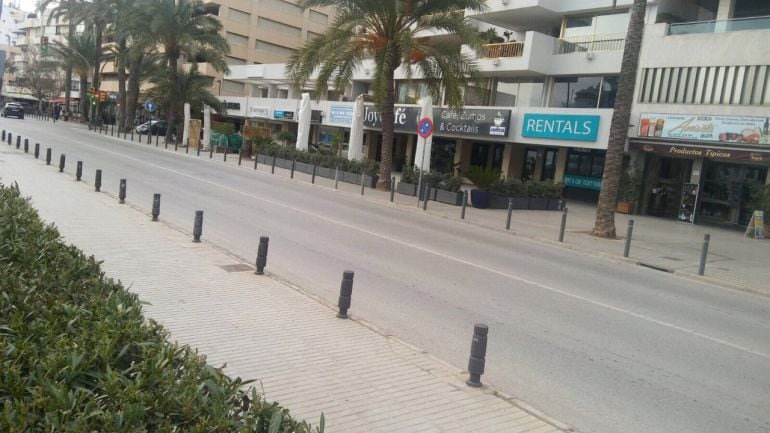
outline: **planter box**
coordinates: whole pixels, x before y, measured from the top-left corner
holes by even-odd
[[[334,174],[334,169],[332,169],[325,167],[318,166],[316,172],[317,177],[332,178],[333,180]]]
[[[559,211],[563,210],[564,205],[564,201],[561,199],[550,199],[549,197],[548,202],[548,208],[547,210]]]
[[[283,168],[289,170],[291,169],[292,165],[292,160],[277,158],[276,159],[276,167]]]
[[[432,188],[430,194],[434,201],[459,206],[462,204],[463,192],[453,192]]]
[[[260,154],[257,154],[256,156],[258,163],[263,164],[267,164],[267,163],[270,159],[271,158],[266,155]]]
[[[513,209],[517,209],[520,210],[525,209],[529,209],[529,198],[525,197],[512,197],[493,194],[491,200],[490,204],[490,208],[497,209],[507,209],[509,200],[509,198],[513,198]]]
[[[529,201],[529,209],[532,210],[548,210],[548,199],[546,198],[530,198]]]
[[[361,184],[361,174],[349,172],[341,171],[339,173],[339,180],[343,182],[359,185]],[[366,175],[364,178],[364,185],[367,187],[372,188],[376,187],[378,176],[370,176]],[[334,175],[334,170],[332,170],[332,179]]]
[[[474,208],[485,209],[490,207],[490,202],[492,195],[491,193],[477,189],[473,189],[470,193],[471,199],[471,203]]]
[[[629,202],[619,201],[616,207],[616,211],[619,213],[628,214],[632,214],[634,211],[634,202]]]
[[[295,171],[302,172],[300,173],[312,174],[313,170],[313,165],[311,164],[301,162],[297,162],[295,165]]]
[[[396,190],[398,193],[410,196],[416,196],[417,189],[417,185],[415,184],[407,183],[403,182],[399,182]]]

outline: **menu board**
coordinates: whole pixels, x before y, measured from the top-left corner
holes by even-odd
[[[683,184],[682,195],[679,208],[678,220],[682,222],[693,224],[694,222],[697,203],[698,192],[699,188],[698,184]]]
[[[765,239],[764,222],[764,212],[758,210],[754,212],[751,218],[745,234],[745,236],[752,237],[759,239]]]
[[[641,113],[638,135],[640,137],[666,138],[740,144],[745,145],[770,146],[770,118],[762,117],[719,116],[707,115],[679,114]]]

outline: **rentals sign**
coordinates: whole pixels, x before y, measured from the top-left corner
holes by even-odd
[[[598,131],[600,116],[596,115],[540,114],[538,113],[526,113],[523,120],[522,133],[522,137],[553,139],[587,141],[596,141],[598,135]]]

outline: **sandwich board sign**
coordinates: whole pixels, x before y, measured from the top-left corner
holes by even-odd
[[[752,216],[746,230],[745,235],[746,237],[750,237],[758,239],[765,239],[764,224],[764,212],[756,210]]]

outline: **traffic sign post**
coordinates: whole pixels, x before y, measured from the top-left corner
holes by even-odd
[[[423,118],[418,121],[418,135],[423,139],[422,154],[419,169],[419,176],[417,194],[417,206],[419,207],[422,194],[422,185],[424,161],[427,138],[431,136],[433,129],[433,121],[429,118]],[[427,191],[424,199],[427,203],[428,197]]]
[[[144,107],[145,110],[151,113],[155,111],[157,107],[155,103],[151,100],[149,100],[145,102]]]

